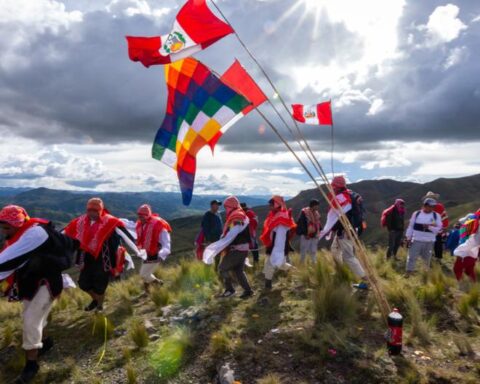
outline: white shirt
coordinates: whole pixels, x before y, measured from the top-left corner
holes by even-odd
[[[281,225],[273,229],[271,236],[275,233],[275,241],[270,257],[270,263],[275,267],[279,267],[286,263],[285,246],[289,229],[288,227]]]
[[[203,256],[203,260],[205,264],[212,264],[216,255],[220,253],[233,242],[236,237],[248,227],[250,221],[247,216],[242,226],[238,224],[234,226],[228,231],[226,235],[219,240],[209,245],[204,251]]]
[[[25,231],[19,239],[0,253],[0,265],[19,257],[39,247],[48,240],[48,234],[41,226],[35,225]],[[16,269],[0,272],[0,281],[11,275]],[[18,268],[21,268],[28,261],[24,261]]]
[[[406,238],[411,241],[434,242],[437,234],[442,230],[442,223],[440,215],[437,213],[432,212],[430,213],[426,213],[422,210],[413,213],[406,231]],[[427,225],[430,232],[426,232],[414,230],[414,224]]]

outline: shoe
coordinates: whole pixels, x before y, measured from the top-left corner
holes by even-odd
[[[45,354],[53,348],[54,344],[53,340],[51,337],[47,337],[42,341],[43,345],[41,349],[38,351],[38,355],[41,356]]]
[[[253,296],[254,294],[255,293],[251,290],[249,291],[244,291],[241,296],[240,294],[240,299],[246,299]]]
[[[268,290],[272,289],[272,280],[270,280],[266,279],[265,282],[265,289],[269,289]]]
[[[368,290],[369,288],[368,289],[368,284],[366,282],[362,282],[358,284],[354,284],[353,287],[360,290]]]
[[[97,308],[98,304],[98,302],[96,300],[92,300],[92,301],[89,305],[84,308],[85,311],[88,312],[92,311]]]
[[[235,294],[235,290],[225,290],[223,294],[219,297],[226,298],[233,296]]]
[[[103,305],[97,305],[96,309],[95,310],[96,313],[103,313],[104,309]]]
[[[17,384],[23,384],[31,382],[37,374],[39,370],[39,366],[37,362],[35,361],[27,361],[27,362],[22,372],[15,382]]]

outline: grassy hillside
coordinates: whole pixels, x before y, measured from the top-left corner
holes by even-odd
[[[171,384],[202,383],[216,383],[219,368],[227,362],[233,370],[235,381],[244,384],[382,383],[477,383],[480,378],[480,364],[477,353],[480,349],[479,326],[480,286],[464,283],[459,287],[446,266],[437,266],[431,271],[409,279],[402,277],[404,262],[383,262],[382,253],[371,255],[391,304],[398,306],[405,317],[405,348],[402,356],[391,358],[386,351],[383,337],[385,325],[369,293],[353,291],[349,286],[353,280],[349,272],[334,265],[329,252],[323,252],[317,266],[298,266],[295,270],[277,276],[274,288],[270,293],[262,290],[262,278],[258,271],[250,269],[249,275],[257,294],[245,302],[237,298],[219,299],[213,296],[222,290],[212,269],[198,262],[176,260],[156,271],[165,282],[164,287],[155,289],[148,298],[140,296],[141,282],[136,274],[109,288],[105,316],[84,313],[81,309],[89,300],[78,290],[69,291],[58,301],[51,317],[49,332],[56,342],[55,348],[42,359],[41,373],[36,383],[166,383]],[[9,382],[22,367],[20,306],[0,301],[0,382]]]

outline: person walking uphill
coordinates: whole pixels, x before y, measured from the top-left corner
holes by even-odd
[[[423,209],[414,212],[411,217],[406,233],[406,237],[409,247],[406,268],[407,276],[412,274],[415,270],[416,263],[418,258],[422,258],[427,268],[430,268],[430,265],[434,242],[437,235],[442,229],[442,223],[440,215],[434,211],[436,201],[431,198],[426,198],[423,203]]]
[[[203,261],[207,264],[212,264],[216,256],[222,253],[224,254],[220,261],[218,269],[224,284],[225,290],[221,297],[229,297],[235,294],[231,273],[234,274],[238,282],[244,290],[240,298],[245,299],[253,295],[253,293],[244,270],[247,256],[250,249],[250,239],[249,218],[241,207],[238,199],[234,196],[230,196],[224,201],[224,205],[226,213],[226,222],[224,226],[221,239],[209,245],[205,250],[203,256]]]
[[[23,304],[23,340],[22,347],[25,351],[26,357],[26,365],[15,383],[27,383],[33,380],[39,370],[38,357],[53,347],[53,340],[44,334],[44,329],[55,298],[59,296],[63,289],[62,271],[69,267],[79,243],[57,232],[50,221],[40,219],[30,218],[27,213],[22,207],[11,205],[3,208],[0,212],[0,229],[3,233],[6,241],[0,252],[0,282],[4,281],[5,293],[12,300],[21,300]]]
[[[434,210],[440,216],[442,224],[442,229],[436,235],[434,246],[434,255],[437,260],[441,260],[443,257],[444,239],[447,234],[449,223],[449,218],[446,210],[443,204],[439,202],[440,195],[436,193],[430,191],[422,198],[422,202],[423,201],[428,198],[435,199],[436,203]]]
[[[387,229],[389,234],[388,243],[387,255],[386,256],[388,260],[392,257],[396,259],[397,253],[401,245],[405,228],[405,213],[406,213],[404,200],[400,199],[396,199],[394,204],[382,212],[381,225]]]
[[[347,189],[346,181],[343,176],[335,176],[331,183],[335,196],[329,196],[329,201],[330,207],[327,217],[327,221],[324,228],[320,234],[320,239],[332,232],[334,237],[331,247],[332,254],[336,262],[340,264],[345,263],[356,276],[361,280],[359,284],[354,284],[354,287],[360,289],[368,289],[367,276],[355,253],[354,243],[350,236],[339,219],[340,213],[340,209],[346,215],[351,225],[357,232],[361,229],[356,225],[361,222],[358,215],[363,211],[362,201],[359,195]]]
[[[265,277],[265,289],[272,289],[272,280],[276,269],[287,270],[292,266],[287,261],[288,252],[292,251],[290,244],[290,239],[296,228],[296,225],[291,216],[291,210],[287,209],[284,199],[280,196],[273,196],[269,202],[270,208],[269,214],[265,220],[263,230],[260,239],[267,249],[263,273]]]
[[[304,264],[307,254],[309,254],[312,262],[316,264],[318,247],[319,235],[322,228],[320,219],[321,219],[319,211],[320,204],[318,200],[312,199],[310,202],[308,207],[303,208],[298,218],[297,223],[296,234],[300,236],[300,244],[301,262]]]
[[[135,245],[135,241],[125,227],[124,223],[119,219],[111,215],[105,210],[103,202],[100,198],[93,198],[88,201],[85,214],[71,221],[64,230],[66,235],[79,241],[81,250],[77,263],[81,270],[78,283],[80,288],[91,296],[92,301],[84,310],[88,312],[93,310],[102,311],[105,293],[112,272],[115,268],[117,263],[117,251],[122,244],[130,254],[141,257],[141,253]]]
[[[157,279],[153,273],[159,265],[160,261],[165,261],[171,252],[171,239],[170,234],[172,230],[168,222],[152,212],[150,205],[144,204],[137,210],[138,218],[136,225],[137,245],[139,249],[146,251],[146,260],[144,260],[139,273],[143,280],[146,293],[148,293],[151,284],[155,283],[164,284],[161,280]]]

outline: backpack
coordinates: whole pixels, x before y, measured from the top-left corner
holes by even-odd
[[[67,236],[56,230],[52,222],[42,226],[49,236],[51,251],[47,255],[43,256],[49,260],[50,264],[53,268],[62,272],[72,267],[74,258],[75,255],[80,246],[80,242]]]
[[[350,193],[352,209],[351,210],[350,219],[353,227],[360,233],[362,230],[362,225],[365,219],[365,210],[363,202],[363,199],[361,195],[353,191],[349,191]]]
[[[383,211],[381,217],[381,225],[382,227],[386,227],[387,225],[387,220],[388,216],[392,213],[395,206],[393,205]]]

